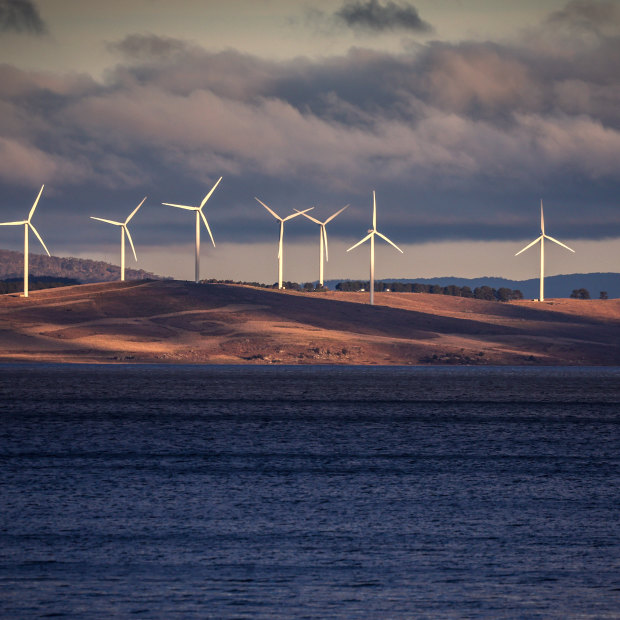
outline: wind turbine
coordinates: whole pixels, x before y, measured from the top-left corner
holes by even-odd
[[[92,219],[119,226],[121,227],[121,281],[125,281],[125,234],[129,241],[136,261],[137,261],[137,257],[131,235],[127,226],[130,221],[146,200],[145,196],[140,203],[131,213],[124,222],[119,222],[97,217],[91,216]]]
[[[324,255],[325,253],[325,258],[328,262],[328,246],[326,228],[326,224],[337,217],[342,212],[350,205],[346,205],[323,222],[304,213],[304,216],[308,219],[320,225],[320,240],[319,263],[319,283],[322,288],[324,281],[323,275],[324,271]],[[296,209],[294,210],[302,213]]]
[[[280,222],[280,231],[278,257],[278,288],[282,290],[283,258],[283,244],[284,222],[304,214],[313,209],[313,207],[294,213],[284,218],[282,218],[278,215],[269,207],[259,199],[255,197],[256,200],[272,214],[274,218]]]
[[[403,251],[384,235],[377,230],[376,225],[376,199],[375,192],[373,189],[373,228],[368,230],[369,234],[347,250],[347,252],[362,244],[370,238],[370,304],[374,305],[374,250],[375,236],[378,236],[390,244],[400,252],[403,253]]]
[[[202,210],[206,203],[213,193],[223,178],[221,176],[212,188],[202,201],[199,207],[190,206],[168,203],[162,203],[163,205],[170,206],[187,210],[195,211],[195,237],[196,241],[195,250],[195,283],[199,282],[200,262],[200,217],[202,219],[211,239],[214,247],[216,247],[212,233],[205,215]]]
[[[29,294],[28,286],[29,282],[28,278],[29,260],[29,228],[33,231],[36,236],[49,256],[51,256],[39,233],[31,222],[31,219],[37,206],[45,185],[42,185],[39,193],[33,204],[28,216],[27,220],[11,222],[0,223],[0,225],[24,225],[24,289],[23,296],[28,298]]]
[[[539,301],[544,301],[544,240],[545,238],[557,244],[574,253],[574,250],[552,237],[546,234],[545,230],[543,208],[543,202],[541,198],[541,235],[536,239],[514,255],[517,256],[540,241],[540,290]]]

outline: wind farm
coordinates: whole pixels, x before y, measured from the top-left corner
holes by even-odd
[[[618,546],[620,383],[620,6],[619,0],[456,1],[410,0],[286,0],[81,2],[73,0],[0,0],[0,457],[1,616],[8,618],[357,618],[618,618]]]

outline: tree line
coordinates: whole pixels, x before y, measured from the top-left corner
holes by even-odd
[[[496,289],[485,285],[472,289],[468,286],[460,287],[456,285],[443,286],[434,284],[393,282],[375,282],[375,292],[388,292],[429,293],[493,301],[507,301],[523,299],[522,291],[503,287]],[[336,284],[336,290],[350,292],[369,289],[369,281],[344,281]]]

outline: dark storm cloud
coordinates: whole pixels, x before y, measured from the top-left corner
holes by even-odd
[[[279,211],[317,205],[361,205],[347,212],[349,222],[367,225],[369,197],[374,188],[388,209],[380,216],[410,238],[506,238],[528,232],[538,199],[552,194],[559,205],[558,235],[620,235],[617,196],[620,192],[620,78],[617,71],[620,37],[603,33],[588,38],[575,53],[547,19],[546,27],[526,41],[509,44],[433,42],[418,49],[415,54],[391,54],[355,48],[344,56],[315,60],[269,61],[233,51],[215,53],[185,42],[151,35],[133,35],[114,45],[125,56],[101,84],[85,76],[41,74],[0,65],[0,182],[9,186],[34,186],[51,180],[68,194],[83,193],[98,201],[98,191],[146,194],[155,202],[200,200],[219,175],[225,176],[220,193],[225,204],[217,226],[234,234],[242,218],[251,234],[270,234],[272,223],[252,200],[256,194]],[[589,217],[594,204],[598,220]]]
[[[0,0],[0,33],[7,33],[11,32],[44,35],[47,31],[46,25],[41,17],[37,8],[31,0]]]
[[[416,8],[410,4],[398,4],[389,0],[384,3],[374,0],[361,1],[357,0],[349,0],[335,14],[336,18],[352,28],[378,32],[392,30],[405,30],[420,33],[428,33],[433,31],[432,26],[421,19]]]

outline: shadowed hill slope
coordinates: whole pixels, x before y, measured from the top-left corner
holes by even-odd
[[[375,307],[368,306],[366,294],[329,292],[312,294],[285,292],[230,285],[199,285],[175,280],[94,284],[34,292],[28,300],[11,295],[0,298],[0,361],[19,361],[241,363],[456,364],[620,364],[620,300],[550,300],[544,303],[514,302],[508,304],[426,294],[378,293]]]

